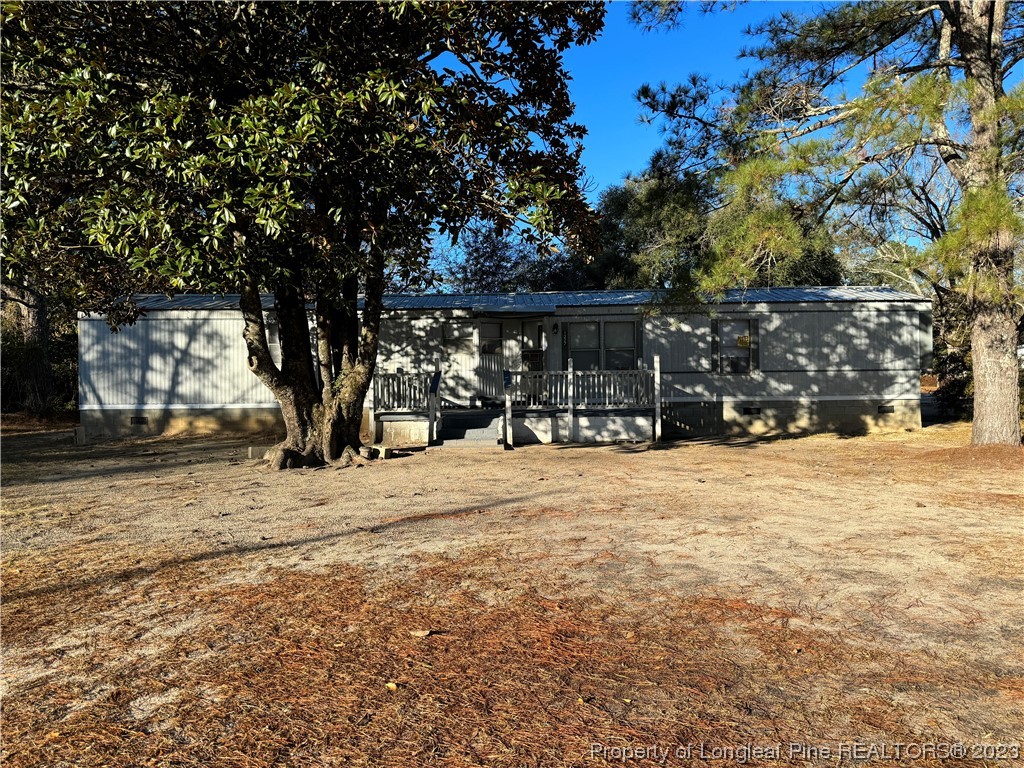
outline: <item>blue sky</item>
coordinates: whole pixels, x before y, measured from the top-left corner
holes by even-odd
[[[626,174],[643,170],[652,153],[663,141],[657,124],[643,125],[638,120],[640,110],[633,94],[642,83],[679,82],[692,72],[706,73],[714,82],[732,83],[756,62],[737,58],[741,48],[753,39],[741,33],[746,27],[788,8],[812,12],[818,5],[806,2],[754,2],[739,6],[734,12],[703,15],[695,3],[688,7],[682,27],[669,31],[645,32],[628,20],[629,3],[620,1],[609,4],[603,34],[593,45],[569,51],[564,60],[573,76],[572,93],[577,106],[576,119],[588,128],[583,158],[591,181],[589,196],[595,204],[601,189],[622,181]]]
[[[705,74],[714,82],[729,84],[737,81],[744,71],[757,65],[755,60],[738,58],[740,48],[754,44],[755,39],[743,34],[744,29],[784,10],[812,13],[825,3],[754,1],[739,6],[733,11],[702,15],[696,2],[687,7],[682,28],[645,32],[628,20],[629,2],[620,0],[609,4],[603,34],[593,45],[568,51],[564,59],[573,78],[571,89],[577,107],[576,120],[588,128],[583,157],[590,182],[588,197],[596,204],[600,191],[610,185],[620,183],[627,174],[643,170],[653,151],[662,144],[662,136],[658,124],[644,125],[638,121],[640,110],[633,94],[642,83],[678,83],[693,71]],[[1022,81],[1022,68],[1018,66],[1005,81],[1008,90]]]

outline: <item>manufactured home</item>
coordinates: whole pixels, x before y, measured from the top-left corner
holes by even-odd
[[[931,302],[916,295],[878,287],[813,287],[733,290],[714,303],[697,308],[672,308],[647,291],[620,291],[489,294],[392,295],[386,298],[377,376],[367,403],[364,427],[376,441],[419,443],[472,439],[510,443],[669,439],[718,434],[772,434],[822,431],[859,432],[920,427],[920,372],[931,365]],[[80,317],[80,415],[86,436],[108,436],[190,430],[251,430],[276,428],[281,424],[273,396],[247,368],[238,296],[139,296],[142,318],[113,335],[102,316]],[[274,351],[273,301],[267,296],[265,307]]]

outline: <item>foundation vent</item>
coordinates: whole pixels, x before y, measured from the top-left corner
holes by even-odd
[[[895,407],[892,405],[880,405],[877,410],[878,414],[895,414]]]
[[[131,416],[130,419],[130,425],[135,426],[149,425],[149,417],[145,416]]]
[[[761,415],[761,407],[742,407],[742,415]]]

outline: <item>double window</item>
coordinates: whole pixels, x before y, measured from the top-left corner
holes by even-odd
[[[567,344],[567,358],[572,358],[575,370],[627,370],[636,369],[638,362],[638,348],[636,336],[636,323],[632,321],[594,321],[568,323]]]

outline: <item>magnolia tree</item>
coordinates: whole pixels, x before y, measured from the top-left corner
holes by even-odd
[[[728,247],[717,267],[734,279],[797,247],[808,228],[794,226],[810,216],[834,229],[843,210],[864,210],[876,199],[895,204],[934,241],[924,255],[944,276],[944,284],[955,290],[970,322],[974,389],[973,443],[1020,444],[1019,369],[1016,351],[1022,313],[1020,185],[1024,151],[1024,93],[1019,85],[1008,91],[1006,81],[1024,57],[1024,3],[999,0],[840,3],[805,12],[784,11],[750,32],[763,42],[747,52],[759,65],[737,86],[719,90],[699,75],[676,87],[645,87],[639,94],[644,105],[668,120],[669,146],[684,167],[725,172],[723,187],[728,203],[720,238]],[[935,158],[951,183],[954,206],[946,211],[930,208],[934,198],[920,193],[912,166]],[[636,16],[648,25],[676,23],[682,5],[657,1],[637,4]]]
[[[385,286],[389,278],[411,283],[427,271],[432,236],[456,236],[470,219],[526,224],[541,237],[552,233],[571,239],[589,231],[590,213],[579,188],[582,128],[575,124],[561,54],[570,47],[591,42],[602,28],[604,8],[600,3],[357,3],[29,3],[4,6],[4,246],[8,279],[31,285],[68,285],[93,306],[112,306],[128,285],[241,294],[249,368],[271,389],[281,406],[288,433],[271,460],[278,468],[338,461],[348,446],[358,447],[363,403],[374,372]],[[261,294],[273,294],[281,347],[280,364],[271,357]],[[311,340],[309,306],[316,320]]]

